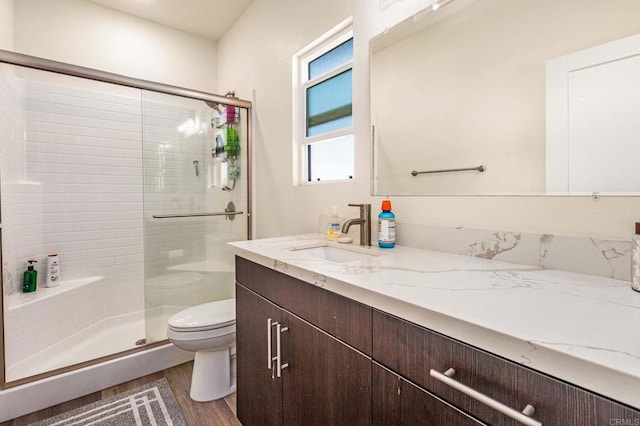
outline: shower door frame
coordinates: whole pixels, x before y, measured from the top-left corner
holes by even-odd
[[[144,90],[146,90],[205,101],[209,101],[247,109],[247,210],[247,239],[253,239],[252,195],[252,102],[245,100],[146,80],[51,60],[0,49],[0,63],[4,63],[81,78]],[[159,341],[140,347],[94,359],[10,382],[6,382],[5,367],[4,322],[4,291],[0,291],[0,366],[0,389],[6,389],[82,368],[131,354],[167,344],[168,340]],[[2,236],[0,223],[0,262],[2,258]],[[2,274],[0,274],[0,289],[3,288]]]

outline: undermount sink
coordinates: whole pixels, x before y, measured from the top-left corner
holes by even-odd
[[[317,247],[303,248],[296,248],[295,251],[317,258],[336,263],[346,263],[354,261],[366,260],[379,255],[379,253],[367,253],[339,248],[331,246],[315,246]]]

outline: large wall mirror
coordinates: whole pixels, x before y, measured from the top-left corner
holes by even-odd
[[[373,129],[374,195],[640,195],[640,0],[443,0],[371,40],[371,118]]]

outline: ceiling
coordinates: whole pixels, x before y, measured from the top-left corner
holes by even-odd
[[[160,24],[216,41],[220,39],[225,32],[251,4],[254,0],[87,0],[93,3],[135,16]]]

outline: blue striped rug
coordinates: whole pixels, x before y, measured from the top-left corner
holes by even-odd
[[[181,410],[165,378],[156,381],[100,401],[95,402],[59,415],[34,423],[35,426],[86,426],[90,425],[115,426],[188,426]]]

